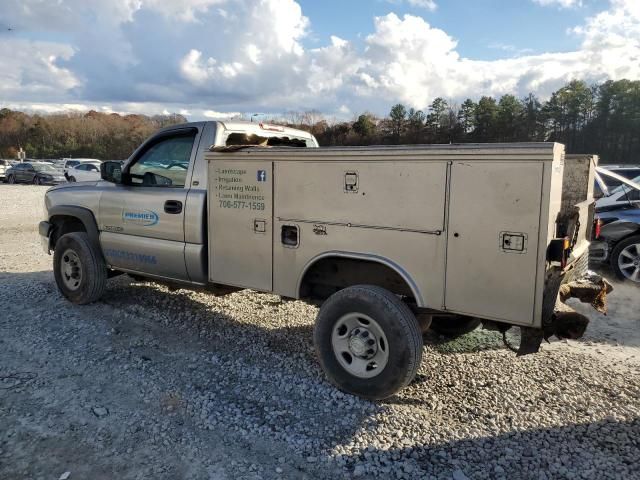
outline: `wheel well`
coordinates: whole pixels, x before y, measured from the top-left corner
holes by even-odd
[[[407,281],[399,272],[390,266],[379,261],[335,256],[320,258],[307,268],[300,283],[299,292],[299,297],[309,297],[322,300],[327,298],[334,293],[349,286],[366,284],[375,285],[415,301],[416,294]]]
[[[55,245],[58,239],[63,235],[73,232],[88,232],[83,222],[76,217],[63,215],[57,215],[50,218],[50,223],[54,225],[54,229],[51,238],[51,246],[55,248]]]

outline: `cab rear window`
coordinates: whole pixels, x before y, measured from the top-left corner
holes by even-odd
[[[227,138],[225,144],[227,146],[240,146],[244,145],[261,146],[295,147],[304,148],[314,145],[308,145],[308,140],[306,139],[290,136],[262,136],[255,134],[249,134],[237,132],[233,132]]]

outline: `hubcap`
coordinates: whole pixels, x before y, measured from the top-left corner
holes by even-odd
[[[618,266],[625,277],[634,282],[640,282],[640,244],[631,244],[622,250],[618,258]]]
[[[344,315],[336,322],[332,334],[332,347],[335,355],[341,366],[351,374],[360,378],[370,378],[382,373],[388,361],[388,344],[387,339],[380,325],[373,319],[366,315],[354,312]]]
[[[61,275],[65,286],[71,290],[77,290],[81,284],[82,278],[82,272],[81,263],[79,258],[75,251],[68,249],[63,253],[61,260]]]

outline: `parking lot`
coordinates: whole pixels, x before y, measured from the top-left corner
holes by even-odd
[[[249,290],[218,298],[209,293],[170,289],[151,282],[137,282],[125,275],[111,280],[103,301],[83,307],[70,304],[58,294],[51,270],[51,258],[42,252],[37,232],[46,187],[1,184],[0,197],[0,479],[57,479],[67,471],[70,479],[203,478],[439,478],[454,479],[640,478],[640,289],[615,282],[608,316],[591,313],[592,323],[584,340],[547,344],[539,354],[519,358],[503,347],[498,334],[479,330],[452,343],[433,335],[425,346],[422,365],[415,381],[398,395],[378,404],[340,393],[325,381],[314,354],[311,339],[316,307]]]

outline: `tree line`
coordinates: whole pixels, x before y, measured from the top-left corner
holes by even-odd
[[[469,98],[460,104],[438,97],[424,110],[408,108],[401,104],[394,105],[385,118],[365,112],[348,121],[330,121],[317,111],[302,113],[293,112],[274,120],[312,132],[322,146],[454,143],[521,142],[555,141],[565,144],[568,153],[598,153],[604,163],[640,163],[640,81],[622,80],[591,85],[575,79],[542,101],[533,93],[522,99],[508,93],[497,99],[486,95],[476,101]],[[29,158],[87,157],[105,159],[125,159],[147,137],[158,128],[187,121],[185,117],[177,114],[157,116],[107,114],[93,111],[83,114],[30,115],[2,108],[0,112],[0,155],[14,159],[19,148],[23,148]]]
[[[155,116],[110,114],[91,111],[84,113],[71,113],[47,115],[29,115],[25,113],[4,108],[0,110],[0,158],[17,158],[18,151],[22,148],[25,152],[27,158],[48,159],[71,157],[75,158],[126,159],[143,140],[160,128],[174,124],[186,122],[186,117],[176,114]]]
[[[439,97],[435,99],[425,111],[408,108],[401,104],[393,105],[387,117],[381,118],[369,113],[363,113],[351,122],[342,122],[330,124],[326,121],[291,123],[311,131],[323,146],[343,145],[402,144],[525,142],[555,141],[565,144],[567,153],[599,153],[602,163],[640,163],[640,81],[618,80],[590,86],[583,81],[574,80],[553,93],[548,100],[542,101],[532,93],[521,99],[508,93],[498,99],[485,95],[477,101],[469,98],[458,104]]]

